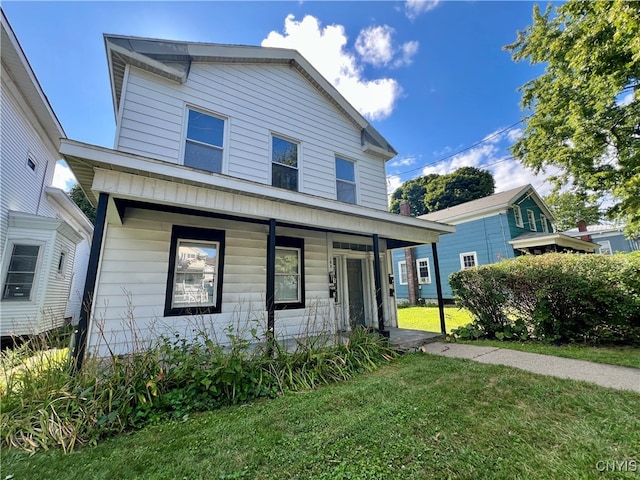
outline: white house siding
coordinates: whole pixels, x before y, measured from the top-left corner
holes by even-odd
[[[66,306],[73,272],[73,268],[76,243],[59,232],[54,235],[54,241],[49,263],[43,271],[44,274],[48,269],[48,277],[42,312],[39,323],[39,331],[46,331],[60,327],[64,324]],[[58,273],[58,266],[61,252],[65,252],[65,261],[62,273]]]
[[[84,239],[76,246],[74,258],[72,278],[67,301],[67,305],[64,317],[70,319],[73,324],[77,324],[82,307],[82,299],[85,283],[90,251],[90,243],[88,239]]]
[[[182,164],[182,155],[186,105],[197,107],[228,118],[224,173],[240,178],[265,184],[270,184],[270,134],[276,133],[300,142],[300,192],[328,198],[336,198],[334,157],[340,155],[358,162],[358,187],[362,205],[387,210],[384,160],[362,153],[360,129],[337,110],[303,77],[295,70],[287,66],[271,65],[241,65],[237,64],[217,65],[193,63],[187,83],[179,85],[134,67],[129,67],[123,95],[121,120],[116,141],[116,149],[178,164]]]
[[[0,257],[4,257],[8,225],[7,214],[9,210],[54,217],[56,212],[41,198],[43,186],[51,185],[57,156],[55,146],[41,139],[46,138],[43,130],[33,125],[38,125],[35,115],[19,95],[7,72],[3,67],[0,95],[0,109],[2,116],[0,135]],[[27,159],[30,155],[37,165],[34,172],[27,165]]]
[[[45,307],[44,300],[51,264],[55,239],[55,230],[20,228],[10,228],[8,235],[7,244],[12,246],[13,242],[22,244],[39,245],[40,248],[34,283],[32,287],[31,300],[27,301],[17,300],[5,300],[0,303],[1,314],[0,329],[0,336],[25,335],[39,333],[40,320]],[[2,278],[4,282],[9,262],[4,261],[2,265]]]
[[[128,209],[122,226],[111,224],[107,226],[102,257],[100,262],[90,330],[89,352],[105,355],[109,350],[122,353],[147,344],[160,333],[178,332],[190,338],[196,329],[206,326],[212,335],[224,340],[224,329],[232,325],[243,334],[248,334],[252,325],[258,329],[258,335],[263,335],[267,317],[265,309],[267,225],[212,219],[135,209]],[[225,231],[224,275],[221,313],[199,317],[163,317],[168,269],[171,231],[173,225],[191,226]],[[325,234],[299,230],[279,229],[277,234],[304,237],[305,244],[306,309],[276,312],[276,334],[280,336],[298,335],[304,332],[308,317],[321,308],[328,309],[327,247]]]

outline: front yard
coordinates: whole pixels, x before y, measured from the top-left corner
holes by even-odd
[[[580,479],[610,474],[612,478],[638,478],[632,462],[640,460],[640,394],[610,390],[589,384],[540,376],[509,368],[421,354],[409,354],[377,371],[319,389],[193,415],[177,422],[163,423],[64,455],[60,450],[33,454],[2,449],[2,478],[74,479],[257,478],[382,479],[475,478]],[[600,471],[615,460],[620,469],[615,474]]]

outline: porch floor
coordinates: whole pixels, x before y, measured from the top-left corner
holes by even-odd
[[[399,328],[388,328],[390,335],[389,340],[390,346],[399,351],[411,351],[416,349],[425,344],[441,340],[444,338],[444,334],[433,332],[429,332],[418,330],[414,330]]]

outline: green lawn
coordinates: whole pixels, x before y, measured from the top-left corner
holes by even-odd
[[[439,313],[438,307],[411,307],[409,308],[402,308],[397,310],[398,316],[398,323],[400,328],[429,331],[430,332],[441,332]],[[447,332],[471,322],[471,314],[466,310],[447,306],[445,309],[445,320]]]
[[[538,479],[637,478],[637,472],[600,473],[597,468],[598,462],[639,460],[640,456],[640,394],[612,390],[584,383],[541,376],[510,368],[422,354],[408,354],[376,371],[353,380],[310,391],[192,416],[184,421],[158,425],[65,455],[59,451],[40,452],[34,455],[4,449],[1,453],[2,478],[75,479],[254,479],[430,479],[457,478],[466,479]]]

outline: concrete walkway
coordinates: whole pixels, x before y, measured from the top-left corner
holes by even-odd
[[[452,343],[433,342],[425,344],[419,349],[424,352],[449,357],[462,358],[488,364],[497,364],[509,366],[540,374],[569,379],[578,380],[594,383],[601,386],[622,390],[628,390],[640,393],[640,369],[596,363],[592,362],[525,352],[501,348]]]

